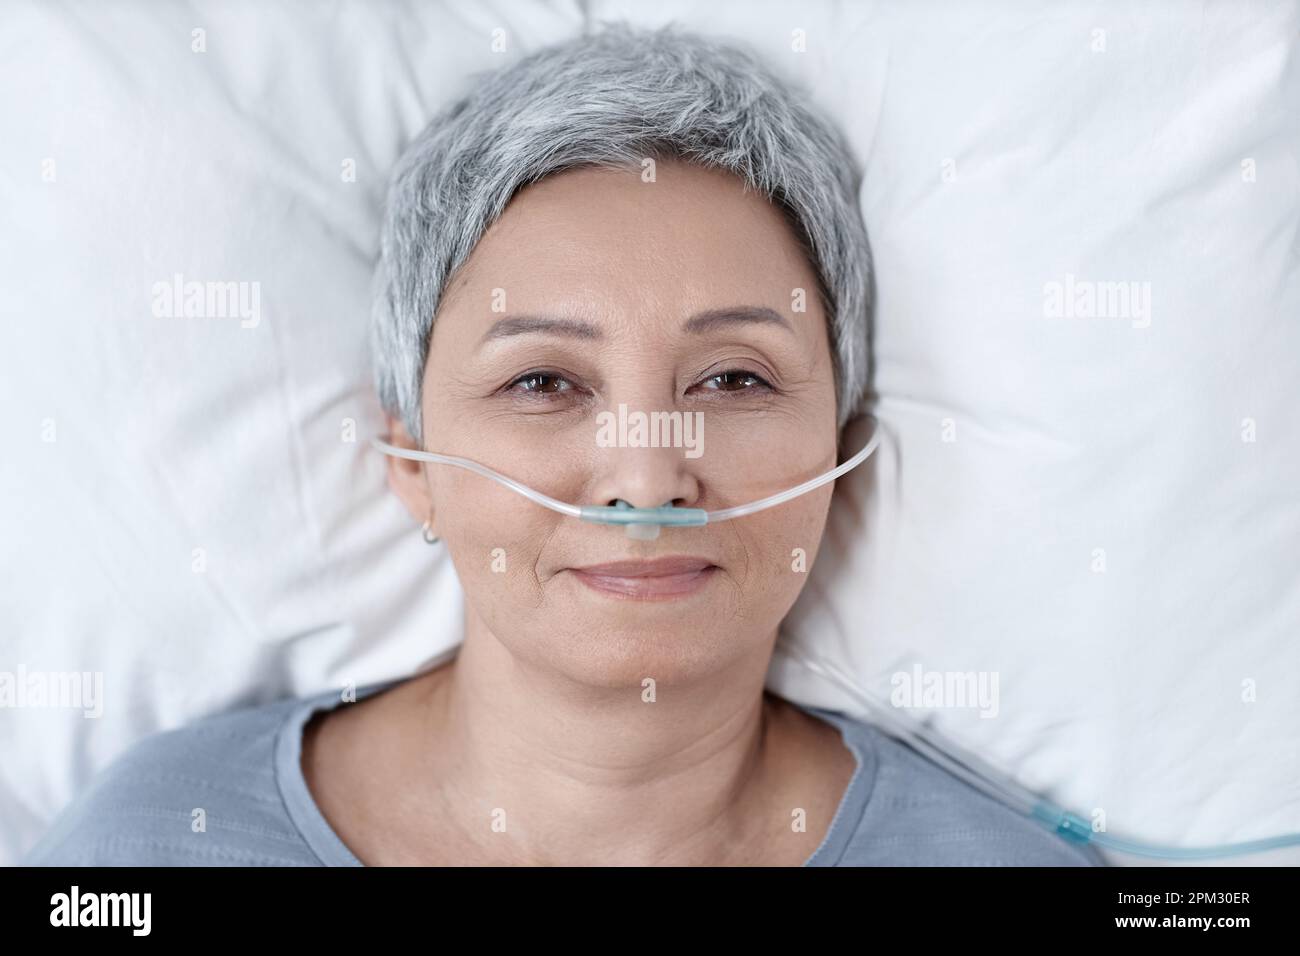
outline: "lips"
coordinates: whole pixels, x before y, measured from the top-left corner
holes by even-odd
[[[641,559],[621,561],[570,569],[576,578],[589,587],[604,594],[634,599],[655,600],[678,598],[694,593],[704,587],[719,568],[707,559],[694,556],[674,556],[654,559]]]
[[[667,576],[697,572],[714,565],[706,559],[689,556],[682,557],[665,557],[654,559],[634,559],[589,566],[573,569],[587,573],[626,577],[652,577]]]

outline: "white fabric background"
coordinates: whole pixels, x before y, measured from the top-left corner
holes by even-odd
[[[806,86],[851,136],[866,171],[861,201],[876,260],[876,387],[886,442],[839,486],[825,550],[785,631],[838,663],[881,698],[898,669],[997,671],[1002,695],[997,720],[950,708],[930,713],[932,727],[1078,812],[1104,810],[1111,831],[1160,843],[1214,844],[1300,831],[1300,422],[1300,326],[1298,9],[1295,3],[1145,4],[1137,12],[1098,4],[716,4],[673,3],[383,3],[7,4],[0,39],[4,134],[0,139],[0,436],[0,670],[103,672],[105,715],[41,709],[0,709],[0,862],[13,861],[92,774],[142,735],[237,706],[409,673],[441,658],[458,644],[462,598],[449,561],[422,543],[364,443],[379,423],[365,355],[369,281],[387,172],[403,145],[471,76],[610,19],[680,24],[749,41],[783,75]],[[260,282],[262,323],[153,317],[149,290],[178,272],[188,278]],[[1151,323],[1044,316],[1044,285],[1066,278],[1150,283]],[[853,707],[842,691],[778,659],[769,684],[803,703]],[[192,29],[206,30],[206,53],[191,51]]]

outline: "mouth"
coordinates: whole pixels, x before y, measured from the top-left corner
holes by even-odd
[[[635,600],[670,600],[696,593],[707,585],[719,568],[707,559],[689,556],[640,560],[629,560],[569,569],[576,578],[589,588],[606,595]]]

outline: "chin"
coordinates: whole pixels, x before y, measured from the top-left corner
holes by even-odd
[[[592,621],[589,616],[574,616],[564,627],[572,636],[562,640],[550,639],[538,645],[539,655],[548,666],[562,671],[575,681],[588,686],[610,689],[628,689],[640,695],[647,678],[655,681],[657,698],[662,701],[664,689],[707,678],[729,663],[729,659],[744,650],[737,641],[720,635],[719,631],[683,621],[679,615],[661,617],[656,614],[654,623],[642,622],[630,627],[625,620],[621,624]]]

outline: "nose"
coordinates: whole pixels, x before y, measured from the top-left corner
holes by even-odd
[[[591,497],[595,503],[614,506],[621,500],[634,507],[693,506],[698,496],[698,480],[689,469],[689,463],[680,447],[623,447],[599,448],[597,458],[597,474]]]
[[[694,507],[700,495],[699,481],[683,448],[630,446],[626,447],[600,447],[596,457],[596,474],[590,496],[592,503],[617,507],[620,500],[635,508],[650,508],[663,506]]]

